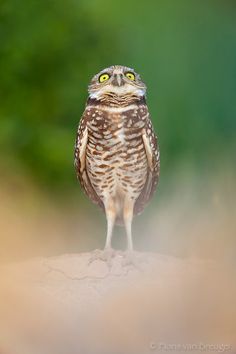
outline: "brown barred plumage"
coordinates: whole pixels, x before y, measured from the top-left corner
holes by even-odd
[[[77,175],[82,187],[89,198],[106,212],[108,226],[106,248],[110,248],[114,222],[125,223],[128,241],[128,249],[132,249],[131,223],[133,215],[140,213],[153,195],[159,179],[160,155],[156,137],[145,100],[145,93],[146,87],[137,74],[131,69],[120,66],[114,66],[104,70],[94,77],[89,87],[89,98],[79,125],[75,149],[75,164]],[[98,81],[102,76],[107,78],[103,84]],[[132,73],[134,80],[130,79]]]

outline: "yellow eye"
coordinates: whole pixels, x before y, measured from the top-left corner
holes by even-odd
[[[110,78],[109,74],[104,73],[106,74],[101,74],[99,78],[99,82],[101,83],[108,80]]]
[[[127,72],[125,75],[126,77],[132,81],[136,80],[135,79],[135,75],[131,72]]]

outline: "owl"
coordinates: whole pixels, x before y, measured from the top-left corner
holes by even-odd
[[[160,163],[160,155],[157,140],[150,117],[146,101],[146,87],[139,75],[132,69],[124,66],[116,65],[104,69],[93,77],[88,88],[89,95],[85,109],[79,124],[75,147],[75,169],[82,188],[90,199],[105,212],[107,223],[107,230],[105,248],[101,251],[102,259],[105,260],[112,255],[113,251],[111,243],[112,239],[113,228],[116,223],[124,225],[127,237],[127,252],[132,254],[133,244],[131,226],[134,215],[141,213],[155,191],[159,179]]]

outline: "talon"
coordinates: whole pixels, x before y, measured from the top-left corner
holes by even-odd
[[[141,268],[141,263],[143,263],[143,259],[137,255],[134,251],[126,251],[124,254],[122,264],[122,266],[126,267],[128,266],[132,266],[136,268],[137,270],[142,271],[143,271],[142,266]]]
[[[106,248],[102,250],[100,250],[98,249],[94,251],[92,255],[89,260],[89,265],[95,261],[98,260],[99,262],[99,260],[107,263],[110,268],[112,264],[111,263],[113,257],[114,259],[115,254],[115,250],[111,248]]]

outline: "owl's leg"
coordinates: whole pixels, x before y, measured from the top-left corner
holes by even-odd
[[[126,232],[127,238],[127,249],[125,253],[124,254],[124,258],[122,264],[123,266],[127,266],[131,265],[138,269],[138,270],[142,270],[140,266],[140,260],[133,248],[132,231],[132,222],[133,216],[134,202],[131,198],[127,198],[124,203],[123,215]]]
[[[112,248],[111,245],[112,235],[116,217],[116,211],[115,204],[112,198],[108,198],[104,204],[105,206],[105,210],[107,222],[107,233],[105,246],[105,250],[108,250]]]
[[[112,267],[112,262],[111,264],[112,259],[115,255],[115,252],[111,245],[112,235],[116,217],[116,211],[115,204],[112,198],[111,199],[110,197],[105,200],[104,204],[107,222],[107,233],[105,246],[103,250],[95,250],[92,255],[90,259],[89,263],[91,263],[96,260],[100,260],[106,262],[109,267]]]
[[[126,232],[127,238],[127,251],[133,252],[132,230],[132,224],[133,214],[134,202],[132,199],[128,198],[126,200],[125,198],[124,204],[123,215]]]

